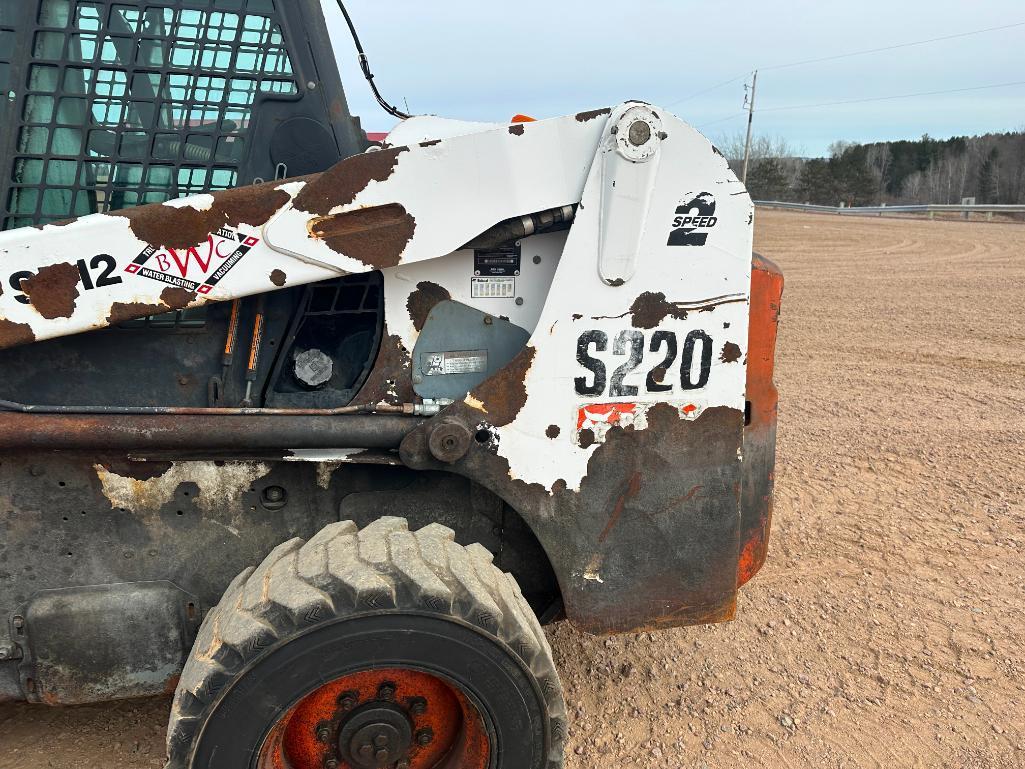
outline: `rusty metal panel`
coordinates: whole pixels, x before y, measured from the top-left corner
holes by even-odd
[[[24,641],[32,660],[21,666],[21,677],[32,700],[66,705],[172,693],[199,626],[203,610],[196,599],[169,582],[148,582],[47,590],[34,593],[24,612]]]

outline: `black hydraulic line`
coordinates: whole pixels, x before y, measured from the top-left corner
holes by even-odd
[[[410,118],[410,115],[389,104],[380,93],[374,81],[374,76],[371,71],[368,60],[350,16],[342,0],[337,0],[338,5],[345,18],[358,52],[360,67],[374,94],[376,99],[383,109],[395,117],[402,119]]]

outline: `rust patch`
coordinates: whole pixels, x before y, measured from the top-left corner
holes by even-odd
[[[515,124],[509,126],[508,130],[510,134],[518,136],[522,136],[525,132],[525,128],[523,124]]]
[[[431,310],[440,302],[451,299],[451,295],[444,287],[429,281],[422,281],[417,284],[417,288],[407,299],[407,310],[417,332],[421,331]]]
[[[383,182],[391,176],[397,166],[399,154],[409,151],[407,146],[360,154],[343,160],[310,182],[295,198],[295,207],[304,211],[327,217],[333,207],[348,205],[373,181]]]
[[[695,420],[681,419],[678,407],[662,403],[649,408],[647,428],[614,425],[592,451],[578,492],[557,481],[550,489],[512,477],[508,460],[481,446],[463,460],[458,472],[485,484],[523,514],[549,556],[562,586],[567,616],[578,627],[592,633],[619,632],[725,620],[732,616],[737,585],[739,489],[742,470],[738,457],[745,414],[740,409],[709,407]],[[416,469],[438,469],[426,446],[423,428],[407,436],[400,450],[404,463]],[[447,415],[474,425],[478,413],[465,403],[456,403]],[[601,589],[580,580],[585,569],[600,573]],[[565,520],[574,520],[574,526],[567,530]]]
[[[216,193],[211,208],[202,211],[189,206],[179,208],[160,204],[156,204],[110,212],[110,216],[120,216],[128,219],[133,234],[140,240],[151,245],[172,248],[189,248],[204,242],[221,227],[237,227],[241,224],[260,226],[266,223],[272,215],[289,202],[289,193],[279,189],[280,180]]]
[[[193,302],[196,298],[197,294],[180,287],[168,287],[162,291],[160,298],[162,302],[167,306],[168,310],[180,310],[185,308]]]
[[[286,273],[279,269],[274,269],[270,275],[270,279],[273,284],[278,287],[282,287],[285,285],[287,278]]]
[[[575,115],[575,119],[579,122],[586,122],[601,116],[611,114],[611,108],[605,108],[581,112]]]
[[[741,356],[741,348],[736,344],[732,342],[728,342],[724,344],[720,357],[720,361],[724,363],[732,363],[738,361]]]
[[[719,306],[726,304],[745,302],[745,298],[719,298],[708,300],[704,305],[689,305],[685,307],[678,303],[668,302],[663,292],[644,292],[636,298],[627,312],[617,316],[594,316],[595,320],[601,319],[620,318],[628,314],[632,316],[632,323],[635,328],[653,329],[667,317],[682,320],[687,318],[690,312],[712,312]]]
[[[620,494],[616,503],[609,517],[606,525],[598,539],[599,543],[604,543],[610,533],[617,523],[627,502],[638,495],[641,487],[641,475],[639,471],[635,471],[631,476],[627,484],[627,488]]]
[[[152,315],[162,314],[168,310],[168,306],[161,304],[149,304],[137,302],[127,303],[115,302],[111,307],[107,319],[108,325],[114,325],[128,321],[137,319]]]
[[[688,312],[667,301],[664,293],[658,292],[644,292],[637,297],[631,306],[632,323],[634,327],[648,329],[656,328],[666,317],[682,320],[687,318]]]
[[[29,297],[32,306],[44,319],[70,318],[74,312],[79,294],[78,287],[81,277],[78,267],[69,263],[62,263],[41,268],[35,276],[23,280],[21,284],[23,292]]]
[[[430,147],[435,146],[441,143],[441,139],[434,139],[436,140],[431,140],[419,143],[420,148],[426,148]]]
[[[382,341],[373,368],[354,399],[354,403],[370,403],[374,404],[382,402],[394,404],[413,402],[414,394],[410,377],[411,359],[410,353],[402,344],[401,337],[389,333],[386,323],[382,333]]]
[[[551,423],[546,430],[546,436],[550,439],[554,439],[558,438],[561,432],[561,428],[557,425]]]
[[[416,221],[398,202],[316,218],[309,223],[309,230],[312,237],[323,240],[331,250],[357,260],[366,265],[379,269],[397,266],[406,247],[415,232]]]
[[[509,364],[472,391],[471,396],[481,402],[492,424],[498,427],[504,426],[514,421],[527,399],[525,380],[534,358],[535,348],[528,345],[522,349]]]
[[[0,319],[0,349],[3,349],[29,343],[35,341],[35,335],[31,328],[28,324],[20,324],[4,319]]]
[[[593,445],[596,441],[596,437],[592,429],[588,428],[583,428],[578,433],[578,443],[580,447],[586,449]]]

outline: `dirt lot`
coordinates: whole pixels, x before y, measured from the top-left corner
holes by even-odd
[[[777,379],[781,393],[776,515],[769,564],[741,596],[738,619],[730,625],[596,640],[561,625],[550,632],[574,719],[567,763],[570,769],[618,767],[1025,767],[1025,232],[1025,225],[832,217],[764,211],[757,220],[757,249],[782,265],[787,277]],[[161,767],[167,701],[61,710],[0,706],[0,768],[23,769],[42,767]]]

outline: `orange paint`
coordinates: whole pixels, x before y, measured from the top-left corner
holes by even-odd
[[[457,687],[438,677],[408,669],[376,669],[349,675],[326,684],[313,691],[284,715],[274,727],[261,749],[259,769],[323,769],[326,760],[333,757],[339,760],[338,769],[352,769],[350,764],[341,759],[337,750],[338,734],[349,712],[376,699],[380,688],[386,682],[394,686],[395,694],[391,702],[405,710],[411,721],[413,734],[429,728],[434,736],[429,745],[421,746],[414,740],[408,755],[410,769],[431,769],[451,765],[466,769],[483,769],[489,764],[490,746],[483,724],[475,708]],[[420,698],[427,703],[423,713],[413,713],[413,704]],[[341,702],[347,695],[354,698],[356,707],[347,709]],[[330,732],[329,740],[323,742],[317,733],[326,727]]]

